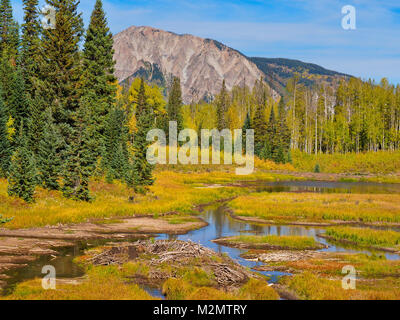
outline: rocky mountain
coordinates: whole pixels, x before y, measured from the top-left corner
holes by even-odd
[[[181,80],[183,99],[185,103],[202,100],[210,100],[220,91],[223,79],[230,90],[233,86],[246,84],[252,87],[257,79],[264,78],[271,87],[271,94],[278,98],[278,92],[283,95],[285,83],[296,71],[308,75],[312,84],[319,76],[325,79],[340,77],[341,74],[326,70],[321,67],[292,60],[280,59],[249,58],[238,51],[214,40],[202,38],[187,34],[181,35],[149,27],[140,27],[132,26],[114,36],[114,43],[116,66],[115,74],[120,83],[129,84],[133,78],[142,76],[147,80],[155,83],[167,89],[173,76],[178,76]]]
[[[352,77],[349,75],[326,69],[318,65],[310,63],[306,63],[301,61],[281,58],[268,58],[252,57],[248,59],[255,63],[260,70],[265,74],[265,80],[271,87],[282,95],[286,95],[285,88],[288,80],[293,77],[295,71],[301,75],[301,80],[300,82],[308,86],[312,86],[317,83],[324,82],[334,85],[341,79]]]

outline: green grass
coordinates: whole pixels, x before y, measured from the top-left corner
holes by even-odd
[[[388,231],[363,228],[340,227],[326,229],[326,235],[331,237],[338,241],[343,240],[350,241],[360,245],[379,247],[398,248],[400,251],[400,233],[398,232],[388,230]]]

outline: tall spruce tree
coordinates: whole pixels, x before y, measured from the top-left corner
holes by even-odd
[[[38,0],[23,0],[24,12],[24,23],[22,26],[21,55],[20,59],[22,68],[24,72],[25,81],[26,85],[26,89],[32,98],[34,96],[35,80],[37,78],[42,58],[40,52],[40,42],[41,26],[39,22]]]
[[[113,59],[113,38],[109,29],[101,0],[97,0],[94,8],[86,35],[83,53],[83,67],[84,71],[82,77],[82,96],[90,95],[89,102],[92,115],[92,120],[96,128],[95,133],[98,144],[97,155],[102,155],[104,151],[104,137],[107,118],[109,112],[115,103],[116,93],[116,79],[114,76],[114,68],[115,62]]]
[[[125,178],[129,169],[129,156],[127,148],[128,135],[127,120],[126,114],[119,104],[110,111],[107,121],[105,131],[105,152],[102,161],[102,165],[106,172],[106,178],[108,182],[112,182],[116,178],[121,180]]]
[[[180,80],[178,77],[174,77],[171,91],[169,95],[169,98],[167,107],[168,117],[168,121],[176,121],[178,126],[177,127],[179,133],[182,129],[183,131],[183,127],[182,104],[183,106],[182,98],[182,94]]]
[[[39,172],[39,181],[44,188],[51,190],[59,190],[60,186],[59,183],[59,179],[61,175],[61,169],[62,161],[60,151],[63,149],[64,143],[60,133],[53,120],[51,109],[48,108],[45,119],[42,138],[39,143],[37,155],[37,165]]]
[[[17,140],[17,146],[11,158],[11,162],[8,175],[8,195],[18,197],[29,203],[34,201],[34,194],[37,180],[36,177],[37,173],[33,155],[28,146],[28,139],[23,127],[23,123],[21,123]]]
[[[227,117],[227,113],[229,106],[230,101],[229,100],[229,95],[226,87],[226,83],[223,79],[222,87],[220,92],[216,100],[217,112],[217,126],[218,130],[221,130],[229,128],[228,125]]]
[[[255,134],[254,141],[255,155],[259,156],[260,157],[264,147],[265,143],[268,126],[266,120],[266,106],[264,102],[257,105],[256,108],[253,119],[252,124],[255,131],[254,134]]]
[[[273,156],[277,145],[276,125],[276,121],[274,107],[272,107],[271,110],[269,120],[266,131],[260,156],[260,158],[265,159],[274,160]]]
[[[8,135],[7,128],[7,124],[9,116],[0,94],[0,177],[6,178],[10,163],[10,159],[12,151]],[[1,92],[1,86],[0,89]]]
[[[72,139],[74,122],[74,115],[79,106],[82,70],[80,58],[79,45],[83,31],[83,22],[80,13],[77,12],[79,0],[46,0],[46,3],[56,9],[56,22],[54,28],[44,29],[41,43],[42,55],[44,58],[40,67],[40,95],[43,99],[43,113],[45,106],[51,106],[55,123],[59,128],[67,144],[72,143]]]
[[[12,6],[10,0],[0,0],[0,52],[2,53],[6,52],[9,56],[15,60],[18,52],[19,42],[19,28],[18,23],[14,20],[13,15],[13,11]]]
[[[152,186],[155,181],[151,172],[154,170],[154,165],[150,164],[147,159],[147,150],[152,143],[147,141],[146,139],[148,132],[152,129],[154,122],[154,116],[152,108],[147,104],[147,98],[145,92],[144,81],[142,78],[138,97],[136,115],[137,121],[136,125],[137,131],[134,138],[133,147],[133,155],[131,173],[127,181],[130,186],[134,187],[135,193],[146,193],[148,186]]]
[[[12,81],[10,85],[10,95],[7,108],[10,115],[14,120],[14,127],[18,129],[23,122],[24,124],[24,132],[27,133],[28,120],[30,117],[30,107],[28,98],[26,94],[24,79],[21,71],[18,67],[12,75]]]
[[[242,145],[244,150],[246,150],[247,144],[247,130],[253,129],[252,128],[251,117],[249,111],[246,115],[245,121],[242,130]]]
[[[80,101],[80,105],[74,114],[75,122],[69,142],[67,145],[65,156],[66,161],[65,161],[63,169],[63,193],[65,197],[80,201],[88,201],[92,200],[89,190],[90,177],[92,176],[95,169],[97,160],[95,154],[97,143],[95,140],[95,128],[91,119],[90,99],[91,97],[86,96]]]

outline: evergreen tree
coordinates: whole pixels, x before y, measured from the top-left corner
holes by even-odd
[[[92,200],[89,190],[89,181],[95,169],[97,160],[95,156],[97,145],[95,138],[95,128],[91,120],[90,97],[85,97],[80,101],[80,106],[74,115],[75,121],[70,140],[67,146],[65,154],[65,160],[63,174],[63,188],[62,188],[64,196],[79,201],[88,201]]]
[[[182,105],[183,105],[182,98],[182,93],[181,89],[180,80],[178,77],[174,77],[173,82],[172,88],[170,93],[167,107],[168,117],[168,122],[172,121],[176,121],[178,125],[178,132],[179,132],[184,129],[183,128]]]
[[[38,4],[38,0],[23,0],[24,10],[24,23],[22,26],[21,57],[21,63],[24,74],[26,86],[26,89],[29,93],[31,97],[34,97],[34,90],[36,83],[35,79],[37,78],[39,71],[39,65],[41,64],[40,43],[41,26],[39,22]]]
[[[36,184],[36,169],[33,155],[29,149],[27,137],[23,129],[23,124],[22,122],[19,132],[17,147],[11,158],[11,163],[9,168],[8,181],[8,195],[18,197],[29,203],[34,201],[34,195]]]
[[[225,80],[223,80],[222,87],[220,92],[216,100],[217,112],[217,126],[218,130],[228,129],[227,114],[229,106],[229,95],[226,86]]]
[[[37,158],[37,163],[39,171],[39,180],[43,187],[50,190],[59,190],[59,183],[58,181],[61,174],[61,158],[60,151],[63,147],[63,141],[58,129],[55,125],[50,108],[46,112],[46,117],[43,130],[43,136],[39,143]]]
[[[19,27],[17,22],[13,18],[13,12],[10,0],[0,0],[0,52],[2,53],[6,52],[9,56],[15,59],[18,52],[19,42]]]
[[[125,178],[129,167],[129,157],[127,148],[128,134],[128,129],[126,125],[126,115],[120,106],[115,106],[109,114],[106,125],[105,132],[105,153],[102,159],[102,165],[106,172],[106,178],[108,182],[112,182],[115,179],[121,179]]]
[[[268,125],[267,127],[266,116],[266,105],[263,103],[257,105],[253,119],[252,123],[255,131],[254,143],[255,155],[261,157],[265,143],[267,131]]]
[[[97,155],[102,154],[104,149],[104,133],[108,114],[115,102],[116,92],[116,79],[114,76],[114,68],[115,62],[113,59],[113,38],[108,26],[101,0],[97,0],[94,8],[86,35],[83,53],[83,66],[84,72],[82,76],[82,87],[83,95],[90,95],[91,99],[88,102],[92,111],[92,115],[96,130],[95,132],[98,145]]]
[[[242,130],[242,145],[244,150],[246,150],[247,144],[247,130],[248,130],[252,129],[252,125],[251,120],[250,113],[248,113],[247,112],[246,117]]]
[[[152,173],[154,166],[147,161],[147,150],[152,143],[147,141],[146,139],[148,132],[152,129],[154,121],[153,109],[147,104],[147,100],[145,92],[144,81],[142,78],[138,98],[136,114],[137,120],[136,127],[138,128],[134,138],[133,147],[133,154],[131,174],[128,179],[128,184],[134,188],[135,192],[140,193],[146,192],[148,186],[152,185],[154,183],[154,179]]]
[[[26,95],[24,80],[21,72],[18,68],[12,75],[12,81],[10,85],[10,95],[7,108],[9,113],[14,120],[15,128],[19,128],[22,123],[24,123],[24,132],[27,132],[27,123],[30,116],[30,108],[28,99]]]
[[[7,126],[8,119],[9,117],[2,99],[0,93],[0,177],[6,177],[10,165],[11,149],[10,142],[8,137]]]
[[[60,130],[67,144],[72,143],[74,120],[73,116],[79,107],[82,70],[80,58],[79,45],[83,31],[83,22],[81,16],[77,11],[79,0],[46,0],[46,3],[56,9],[56,22],[54,28],[44,29],[41,44],[42,54],[43,60],[40,69],[39,95],[43,98],[43,113],[45,106],[51,106],[55,124]]]

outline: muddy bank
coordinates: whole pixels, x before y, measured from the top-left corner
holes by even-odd
[[[322,244],[318,243],[314,246],[306,247],[307,248],[297,249],[292,247],[286,246],[274,245],[266,243],[249,243],[237,241],[235,241],[235,237],[225,237],[227,238],[223,238],[212,240],[212,242],[225,246],[234,248],[243,249],[248,249],[271,250],[288,250],[292,251],[301,250],[317,250],[327,248],[327,246]]]
[[[231,218],[240,221],[244,222],[260,224],[265,225],[284,225],[293,226],[316,227],[320,227],[325,228],[323,227],[346,226],[353,226],[376,227],[393,227],[397,228],[400,227],[400,223],[389,223],[383,222],[369,223],[354,221],[333,220],[326,222],[318,222],[306,221],[302,222],[296,221],[284,221],[268,220],[261,218],[255,217],[241,216],[235,215],[231,209],[225,209],[230,214]]]
[[[0,278],[7,278],[6,273],[13,269],[23,268],[28,266],[28,264],[36,260],[41,256],[59,256],[58,250],[62,248],[73,247],[80,241],[103,240],[145,239],[150,237],[154,234],[162,233],[167,234],[183,234],[189,231],[205,227],[207,223],[196,217],[191,217],[190,221],[185,222],[178,224],[173,224],[162,218],[140,217],[122,219],[107,219],[78,224],[50,226],[37,228],[13,230],[5,229],[0,229]],[[5,282],[1,281],[0,288],[5,286]]]
[[[262,262],[266,263],[273,262],[287,262],[298,261],[306,259],[317,258],[322,258],[327,256],[328,253],[309,250],[282,250],[270,251],[268,252],[264,250],[250,250],[250,251],[242,254],[241,257],[247,260]]]

